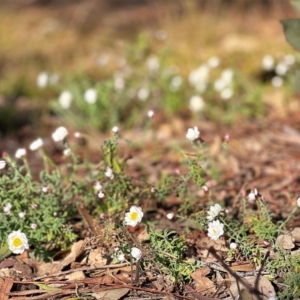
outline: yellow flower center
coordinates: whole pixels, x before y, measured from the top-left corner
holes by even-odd
[[[137,220],[138,216],[138,213],[136,212],[132,212],[131,214],[131,218],[133,221]]]
[[[22,240],[18,237],[16,237],[13,241],[13,245],[14,247],[18,247],[22,245]]]

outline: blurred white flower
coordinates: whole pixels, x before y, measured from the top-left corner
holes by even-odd
[[[9,234],[8,237],[8,241],[9,249],[15,254],[19,254],[23,253],[26,249],[29,249],[28,241],[26,235],[22,232],[19,229],[18,231],[14,231]]]
[[[103,186],[101,185],[99,181],[96,181],[93,187],[93,188],[96,193],[100,191],[102,191]]]
[[[223,227],[225,226],[218,220],[214,220],[216,221],[209,222],[208,225],[208,237],[209,237],[213,240],[217,240],[218,238],[224,234]]]
[[[37,224],[35,223],[33,223],[30,225],[31,229],[36,229],[37,228]]]
[[[112,169],[109,167],[106,168],[105,176],[112,180],[114,178],[114,174]]]
[[[218,67],[220,63],[220,59],[216,56],[212,56],[214,57],[209,58],[207,62],[207,64],[210,68],[214,68]]]
[[[171,212],[166,215],[166,216],[169,220],[173,219],[174,215],[174,214],[175,213]]]
[[[124,253],[122,253],[118,255],[118,260],[121,262],[125,261],[125,257]]]
[[[11,211],[12,206],[10,202],[9,202],[5,205],[7,206],[4,206],[3,210],[5,214],[9,215]]]
[[[32,151],[34,151],[38,149],[43,146],[44,143],[42,139],[40,138],[38,138],[29,145],[29,149]]]
[[[171,79],[170,86],[170,90],[174,92],[178,91],[181,86],[183,82],[182,77],[178,75],[176,76],[175,76]]]
[[[125,224],[129,226],[135,226],[139,223],[140,223],[144,215],[141,207],[133,206],[131,206],[130,210],[125,215]]]
[[[286,55],[285,55],[283,59],[284,62],[289,66],[293,65],[294,64],[296,60],[294,56],[290,54]]]
[[[229,245],[230,249],[234,250],[237,249],[237,244],[233,242],[229,244],[231,245],[230,246]]]
[[[278,76],[274,76],[271,81],[272,85],[275,87],[281,87],[283,85],[283,81],[282,77]]]
[[[146,88],[142,88],[138,90],[137,96],[140,101],[144,101],[148,98],[150,93],[149,91],[150,90]]]
[[[140,249],[135,247],[132,247],[131,250],[131,256],[137,260],[140,260],[142,256],[142,253]]]
[[[205,107],[205,103],[202,97],[198,96],[199,95],[195,95],[191,97],[189,103],[189,107],[192,112],[197,112],[201,111]]]
[[[288,70],[289,67],[288,66],[285,62],[281,61],[283,62],[280,62],[276,65],[275,70],[276,74],[280,76],[281,76],[285,75]]]
[[[196,126],[193,128],[189,128],[187,132],[186,137],[188,140],[193,141],[197,139],[198,137],[199,139],[200,133],[197,127]]]
[[[5,168],[6,164],[7,163],[3,160],[0,160],[0,170]]]
[[[114,133],[118,133],[119,129],[117,126],[114,126],[112,129],[113,134]]]
[[[63,151],[63,155],[66,156],[67,156],[71,153],[71,149],[69,148],[65,148]]]
[[[300,196],[297,200],[297,206],[300,207]]]
[[[147,59],[146,64],[147,68],[150,74],[151,73],[156,73],[158,70],[160,66],[159,59],[155,56],[151,56]]]
[[[97,90],[92,88],[91,88],[87,90],[86,90],[84,94],[84,100],[89,104],[94,104],[97,100],[98,95],[97,94]]]
[[[15,156],[18,160],[19,159],[25,156],[26,154],[26,149],[24,148],[21,148],[17,149],[17,150],[15,154]]]
[[[46,87],[48,83],[49,77],[49,76],[47,72],[42,72],[38,75],[37,80],[37,86],[42,89]]]
[[[20,212],[18,215],[20,216],[18,217],[22,219],[25,218],[26,214],[25,210],[24,212]]]
[[[253,203],[256,199],[258,197],[258,193],[257,189],[254,189],[248,194],[247,198],[250,203]]]
[[[228,86],[228,85],[227,81],[226,81],[221,78],[217,79],[214,83],[214,87],[215,91],[220,92]]]
[[[154,111],[153,110],[149,110],[147,114],[149,118],[152,118],[154,115]]]
[[[64,140],[68,134],[68,130],[65,127],[61,126],[59,127],[52,133],[52,137],[55,142],[59,142]]]
[[[48,188],[47,186],[43,186],[42,188],[42,192],[45,193],[47,193],[49,189]]]
[[[209,79],[209,67],[206,65],[201,65],[196,69],[192,71],[189,75],[188,79],[191,86],[192,86],[200,93],[204,92],[206,90]]]
[[[105,197],[105,195],[101,189],[98,194],[98,197],[101,199]]]
[[[228,69],[223,70],[222,75],[221,73],[221,78],[226,82],[229,84],[232,82],[233,77],[234,73],[232,69],[226,68]]]
[[[121,91],[123,90],[125,86],[125,82],[124,78],[120,76],[116,76],[114,79],[114,87],[116,91]]]
[[[60,95],[58,101],[62,108],[64,109],[68,109],[70,106],[73,100],[73,96],[71,92],[69,91],[63,91]]]
[[[269,55],[265,55],[262,60],[262,66],[263,70],[267,71],[271,71],[275,68],[274,67],[275,62],[273,56]]]
[[[208,214],[207,218],[209,222],[210,221],[214,220],[214,218],[218,216],[220,213],[222,209],[220,205],[218,204],[214,204],[216,205],[211,206],[209,212],[208,210]]]
[[[220,94],[220,95],[223,100],[227,100],[231,98],[232,98],[233,94],[233,90],[229,87],[228,87],[224,89],[223,89]]]

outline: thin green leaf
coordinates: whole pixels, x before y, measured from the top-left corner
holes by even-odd
[[[38,283],[33,283],[36,285],[42,290],[51,291],[60,291],[61,289],[56,287],[52,287],[47,285]]]
[[[4,244],[0,249],[0,261],[7,257],[12,253],[9,249],[7,244]]]
[[[283,26],[286,39],[294,49],[300,52],[300,19],[298,18],[294,18],[296,19],[290,19],[282,20],[280,21]]]

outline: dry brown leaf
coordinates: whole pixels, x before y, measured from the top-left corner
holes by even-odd
[[[56,266],[60,264],[60,262],[50,262],[48,263],[41,263],[36,265],[36,274],[34,274],[38,277],[43,276],[50,274],[54,274],[53,270]]]
[[[91,295],[97,299],[106,300],[117,300],[119,299],[128,293],[130,289],[126,288],[119,288],[121,289],[116,289],[103,291],[99,292],[91,293]]]
[[[292,237],[294,238],[295,242],[300,242],[300,227],[295,227],[297,228],[294,228],[291,232]]]
[[[260,292],[264,294],[263,299],[267,300],[269,298],[268,294],[269,295],[270,293],[275,294],[275,292],[274,288],[271,283],[267,278],[266,276],[261,276],[258,282],[258,287],[257,287]],[[257,296],[252,294],[243,286],[241,282],[238,282],[239,285],[241,293],[240,298],[244,300],[257,300],[258,298]],[[239,291],[238,286],[236,281],[234,281],[229,288],[235,300],[239,294]],[[256,276],[250,276],[248,277],[244,277],[243,280],[246,280],[253,288],[256,280]]]
[[[276,240],[276,244],[282,246],[284,250],[285,249],[287,250],[289,249],[293,249],[295,246],[293,242],[293,239],[291,235],[285,234],[283,235],[279,235]]]
[[[211,280],[206,277],[204,277],[210,273],[210,268],[206,266],[205,267],[198,269],[194,272],[192,273],[191,277],[194,279],[195,283],[195,287],[197,291],[202,293],[205,295],[209,293],[215,293],[216,291],[215,285]]]
[[[201,249],[208,249],[211,247],[212,247],[217,251],[223,251],[225,252],[229,250],[226,246],[225,240],[221,238],[215,241],[211,239],[208,237],[204,237],[197,241],[197,246]]]
[[[8,268],[13,266],[15,262],[15,259],[9,258],[8,259],[4,259],[4,260],[0,262],[0,269],[4,268]]]
[[[98,267],[106,265],[107,261],[107,258],[105,258],[105,254],[102,248],[100,247],[97,248],[90,252],[88,258],[88,262],[91,267]]]
[[[85,279],[85,275],[84,275],[83,271],[76,271],[74,272],[69,274],[65,276],[68,280],[83,280]]]
[[[80,240],[72,245],[71,250],[71,252],[58,264],[53,267],[52,272],[51,274],[56,273],[60,271],[66,266],[70,264],[75,261],[78,256],[83,252],[85,243],[85,240]]]

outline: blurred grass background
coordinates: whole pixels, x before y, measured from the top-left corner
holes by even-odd
[[[18,106],[22,112],[23,107],[46,107],[54,92],[50,89],[41,92],[36,85],[36,77],[43,71],[57,74],[70,79],[85,77],[98,81],[112,75],[126,56],[130,59],[144,51],[143,55],[163,54],[169,65],[177,65],[182,75],[186,78],[190,71],[211,56],[218,56],[227,67],[233,65],[242,73],[254,74],[261,66],[261,58],[266,54],[277,56],[293,51],[285,40],[279,19],[297,16],[288,1],[282,0],[243,0],[160,0],[144,1],[130,0],[126,1],[116,0],[59,0],[7,0],[0,3],[0,91],[2,115],[8,116],[9,120],[14,119],[17,113],[11,106]],[[105,68],[101,68],[100,60],[105,58],[107,62]],[[2,122],[1,127],[10,126]]]

